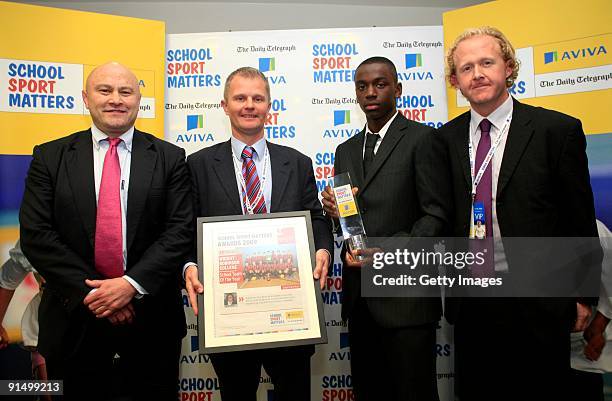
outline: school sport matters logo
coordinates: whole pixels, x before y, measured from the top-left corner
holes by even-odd
[[[276,63],[275,62],[275,58],[259,58],[259,70],[262,72],[275,71],[275,67]]]
[[[405,68],[407,69],[417,67],[421,67],[423,64],[422,58],[422,54],[420,53],[407,53],[409,54],[405,54]]]
[[[350,110],[334,110],[333,115],[334,126],[336,126],[350,123]]]
[[[595,45],[593,46],[581,47],[566,50],[562,51],[555,50],[548,52],[544,52],[544,64],[548,64],[556,62],[560,62],[573,61],[583,59],[585,59],[607,54],[607,48],[603,45]],[[562,55],[559,59],[559,52]]]

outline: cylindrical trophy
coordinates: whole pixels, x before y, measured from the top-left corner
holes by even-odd
[[[357,201],[353,195],[351,182],[349,172],[334,175],[332,187],[336,201],[342,235],[350,250],[367,249],[367,239],[365,230],[358,206]],[[357,258],[361,260],[362,256]]]

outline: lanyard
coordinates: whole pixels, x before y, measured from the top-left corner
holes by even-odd
[[[246,207],[245,214],[254,214],[254,206],[259,204],[260,200],[263,196],[263,192],[264,186],[266,180],[268,165],[268,161],[269,155],[267,145],[264,148],[264,158],[263,162],[264,164],[263,173],[260,179],[260,187],[258,191],[257,195],[253,203],[251,203],[246,192],[246,183],[244,177],[242,173],[242,167],[235,156],[232,155],[235,171],[236,176],[241,186],[241,192],[244,192],[243,202]]]
[[[481,180],[484,173],[503,137],[506,132],[509,128],[512,116],[511,117],[511,113],[506,120],[495,141],[489,150],[477,174],[475,176],[475,158],[473,146],[471,136],[469,139],[468,148],[469,152],[470,168],[472,180],[472,186],[471,190],[472,200],[472,204],[476,194],[476,189]]]

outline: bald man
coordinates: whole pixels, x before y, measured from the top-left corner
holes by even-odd
[[[184,150],[134,128],[141,96],[136,76],[127,68],[117,63],[109,63],[92,70],[82,95],[92,119],[91,128],[35,147],[20,213],[22,251],[47,282],[40,306],[39,350],[47,360],[49,379],[63,379],[65,399],[83,400],[132,399],[137,400],[176,399],[180,346],[180,341],[186,331],[180,288],[181,268],[193,241],[191,226],[193,210]]]

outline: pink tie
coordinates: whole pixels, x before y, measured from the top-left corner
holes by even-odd
[[[118,138],[108,138],[109,146],[105,156],[99,193],[97,209],[95,239],[95,266],[97,271],[107,278],[119,277],[123,275],[123,249],[121,208],[120,189],[121,173],[117,149],[118,143],[122,140]]]

